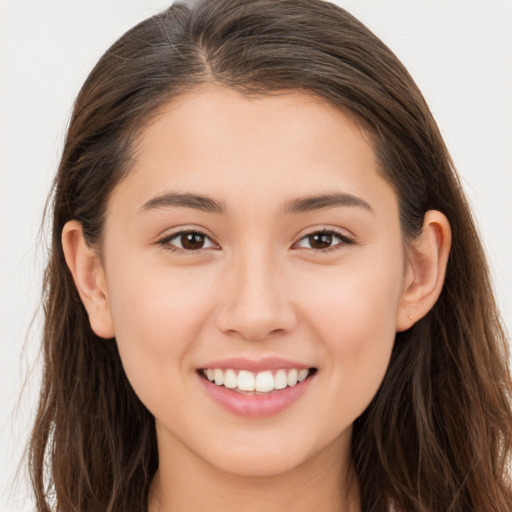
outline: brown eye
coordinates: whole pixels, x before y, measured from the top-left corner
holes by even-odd
[[[307,237],[310,247],[314,249],[324,249],[328,248],[332,246],[333,238],[332,233],[315,233]]]
[[[316,251],[326,252],[340,248],[355,242],[352,239],[342,234],[332,230],[323,230],[315,232],[305,236],[293,246],[303,249],[310,249]]]
[[[203,234],[194,232],[189,233],[181,234],[180,239],[182,248],[188,250],[195,250],[203,248],[205,243],[206,238]]]
[[[198,251],[205,249],[218,248],[218,246],[204,233],[197,231],[184,231],[175,233],[165,238],[158,243],[173,251],[189,252]]]

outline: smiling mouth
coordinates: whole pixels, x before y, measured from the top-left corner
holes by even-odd
[[[294,387],[312,376],[318,370],[315,368],[292,368],[272,370],[267,370],[259,372],[251,372],[246,370],[211,368],[203,368],[197,371],[200,376],[217,385],[228,389],[233,392],[251,395],[264,395]]]

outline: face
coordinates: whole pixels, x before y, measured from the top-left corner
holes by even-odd
[[[376,393],[387,368],[395,336],[406,267],[400,229],[397,199],[390,185],[378,174],[375,156],[368,138],[336,108],[297,92],[248,99],[229,89],[210,87],[194,91],[171,102],[141,135],[133,171],[116,187],[109,201],[102,252],[109,311],[125,371],[137,395],[155,417],[160,450],[176,449],[221,470],[246,475],[269,475],[289,470],[324,454],[339,456],[348,448],[352,422],[362,413]]]

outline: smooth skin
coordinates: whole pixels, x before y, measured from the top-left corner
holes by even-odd
[[[406,330],[432,308],[442,288],[451,239],[449,223],[442,213],[430,210],[425,216],[422,234],[406,247],[400,229],[398,200],[392,188],[378,172],[373,149],[365,133],[333,106],[298,91],[249,99],[230,89],[212,85],[195,90],[170,102],[140,136],[133,170],[117,186],[110,197],[101,247],[88,247],[77,220],[66,224],[62,236],[65,257],[96,334],[104,338],[116,337],[126,374],[139,397],[155,417],[160,461],[150,494],[149,512],[168,511],[360,511],[358,486],[350,465],[351,425],[374,397],[387,369],[396,332]],[[241,357],[258,360],[270,356],[292,359],[318,369],[305,394],[283,412],[263,418],[248,418],[234,415],[214,402],[204,390],[197,371],[218,358]],[[297,201],[328,195],[327,203]]]

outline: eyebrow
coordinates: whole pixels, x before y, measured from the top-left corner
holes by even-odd
[[[224,214],[226,209],[223,203],[208,197],[194,194],[167,193],[149,200],[141,208],[142,211],[146,211],[158,208],[173,207],[183,207],[190,208],[212,213]]]
[[[370,205],[362,199],[356,196],[345,193],[338,192],[336,193],[323,194],[298,198],[286,203],[284,210],[285,214],[295,214],[335,207],[361,207],[369,211],[373,211]],[[139,210],[146,211],[154,209],[170,207],[182,207],[195,209],[209,213],[226,214],[226,208],[224,203],[205,196],[187,193],[167,193],[148,200]]]
[[[291,214],[302,213],[326,208],[339,207],[361,207],[370,211],[373,211],[371,207],[367,202],[360,198],[350,194],[338,192],[339,193],[320,194],[322,195],[309,196],[296,199],[287,203],[285,207],[285,213]]]

